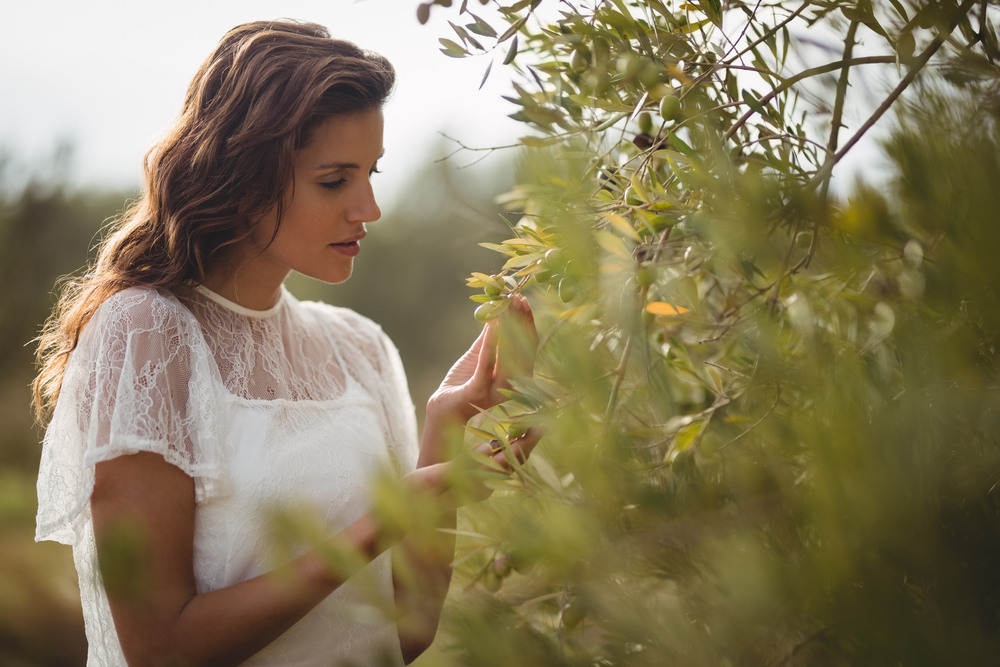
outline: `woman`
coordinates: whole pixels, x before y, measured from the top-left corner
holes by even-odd
[[[522,359],[497,359],[497,333],[490,325],[450,372],[429,402],[420,446],[398,352],[377,326],[349,310],[295,300],[281,285],[291,269],[329,283],[348,279],[367,224],[380,216],[369,182],[382,152],[382,106],[394,83],[394,72],[385,58],[334,39],[320,26],[282,21],[241,25],[228,33],[194,77],[175,127],[147,158],[145,193],[103,245],[94,271],[66,290],[41,342],[35,406],[52,411],[40,468],[37,537],[73,544],[90,647],[89,665],[319,665],[411,661],[433,641],[455,546],[447,533],[433,531],[418,544],[369,509],[372,481],[380,469],[394,467],[405,487],[440,496],[457,472],[445,455],[445,431],[502,399],[498,391],[514,373],[530,373],[536,336],[527,302],[516,296],[507,316],[532,343]],[[354,577],[330,568],[320,550],[307,551],[274,569],[267,509],[304,504],[319,514],[334,543],[362,560]],[[359,602],[394,607],[394,614],[358,619]],[[539,437],[533,431],[512,443],[513,454],[526,457]],[[439,515],[436,527],[454,527],[454,510]]]

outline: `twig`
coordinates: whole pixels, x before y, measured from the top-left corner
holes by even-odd
[[[701,345],[709,343],[714,342],[721,339],[739,320],[738,317],[735,321],[723,326],[721,330],[715,335],[708,338],[702,339],[697,341],[694,345]]]
[[[870,128],[880,119],[902,93],[906,90],[930,59],[944,43],[957,24],[950,23],[947,30],[940,33],[914,62],[908,73],[872,115],[850,139],[806,186],[807,190],[816,187],[837,162],[844,157]],[[954,15],[963,17],[976,0],[967,0]]]
[[[850,68],[846,65],[842,70],[838,85],[832,119],[831,133],[827,147],[828,160],[836,153],[843,113],[843,109],[849,80]],[[802,267],[808,268],[811,259],[815,254],[818,242],[818,226],[815,219],[811,226],[812,234],[809,247],[803,258],[792,268],[791,273],[795,273]],[[852,21],[845,39],[845,44],[843,60],[850,60],[853,50],[858,26],[858,21]],[[820,205],[821,215],[826,216],[829,187],[832,176],[831,169],[822,183],[820,195]]]
[[[811,4],[811,0],[805,0],[801,6],[773,28],[763,34],[756,40],[748,45],[741,51],[724,61],[724,64],[731,64],[739,60],[744,55],[789,24]],[[695,89],[699,83],[714,74],[718,65],[713,67],[693,80],[691,84],[688,88],[681,96],[681,100],[691,91]],[[751,22],[752,24],[753,17],[748,20],[747,28]],[[746,30],[745,28],[740,37],[741,39]],[[757,7],[753,13],[755,17]],[[731,49],[727,54],[731,53]]]
[[[760,7],[762,0],[758,0],[740,34],[735,41],[732,41],[730,49],[726,52],[724,59],[729,57],[743,38],[756,17],[756,13]],[[803,11],[808,4],[806,1],[799,9],[797,13]]]
[[[616,406],[618,394],[626,372],[629,359],[634,338],[630,335],[627,340],[619,365],[615,371],[615,377],[605,416],[605,423],[609,422]]]
[[[788,663],[801,651],[812,642],[821,638],[831,630],[831,625],[823,628],[806,638],[792,649],[791,652],[778,662],[773,664],[771,667],[780,667]]]
[[[560,604],[559,622],[557,631],[559,646],[559,656],[561,661],[566,659],[565,658],[564,616],[567,606],[568,597],[567,586],[564,582]]]
[[[760,105],[764,106],[774,98],[800,81],[811,77],[827,73],[846,67],[869,64],[892,64],[896,62],[896,56],[869,56],[837,61],[805,70],[789,78],[759,100]],[[744,115],[740,117],[726,133],[722,139],[728,140],[744,125],[755,112],[749,109]]]
[[[780,140],[784,139],[797,141],[803,141],[825,151],[826,147],[813,140],[796,135],[785,133],[776,133],[760,137],[760,138],[746,142],[740,145],[741,149],[757,143],[763,143],[772,140]]]
[[[520,147],[519,146],[523,145],[519,143],[501,146],[475,148],[467,146],[461,141],[451,137],[440,131],[437,133],[450,141],[457,143],[459,147],[444,157],[435,160],[435,164],[446,160],[463,150],[473,152],[488,151],[486,157],[493,152],[497,150]]]
[[[720,446],[716,451],[723,449],[734,443],[746,435],[753,430],[765,419],[772,413],[779,403],[781,391],[780,382],[776,383],[776,395],[774,403],[771,407],[760,419],[747,429],[731,440]]]
[[[780,296],[780,290],[787,270],[790,262],[791,255],[796,244],[796,237],[799,230],[800,221],[797,218],[793,225],[790,242],[783,258],[781,268],[775,281],[771,293],[766,300],[766,304],[769,309],[774,309]]]
[[[746,378],[746,375],[734,370],[724,366],[708,361],[703,362],[707,365],[715,367],[741,377]]]

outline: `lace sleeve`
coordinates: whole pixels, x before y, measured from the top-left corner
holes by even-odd
[[[143,451],[157,453],[195,479],[196,499],[199,503],[219,493],[226,485],[217,425],[213,421],[214,406],[211,361],[196,320],[176,299],[145,288],[130,288],[105,301],[86,328],[67,365],[59,400],[45,435],[39,473],[36,539],[75,544],[89,516],[89,499],[94,487],[94,469],[98,462]]]

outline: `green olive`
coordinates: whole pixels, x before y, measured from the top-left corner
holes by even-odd
[[[505,555],[505,560],[512,568],[512,569],[520,574],[524,574],[530,569],[531,565],[530,561],[523,552],[515,549],[507,552]]]
[[[508,438],[513,439],[519,438],[525,435],[526,429],[523,424],[516,423],[512,423],[507,430],[507,434]]]
[[[502,292],[502,288],[491,284],[487,284],[484,288],[485,294],[494,297],[499,296]]]
[[[656,269],[651,266],[642,266],[637,270],[636,279],[640,287],[648,287],[655,282],[657,275]]]
[[[637,121],[638,127],[641,133],[646,134],[652,134],[653,124],[651,114],[648,112],[643,112],[638,115]]]
[[[562,619],[563,627],[567,630],[571,630],[577,626],[586,617],[588,610],[579,597],[573,599],[567,607],[563,611]]]
[[[483,586],[490,592],[495,593],[500,590],[503,580],[492,567],[488,567],[484,572],[480,580]]]
[[[619,57],[616,62],[616,68],[618,72],[622,74],[628,79],[634,78],[641,63],[639,59],[632,54],[626,53]]]
[[[920,11],[918,11],[916,17],[918,27],[925,29],[933,28],[938,18],[938,10],[936,6],[932,5],[928,5]]]
[[[552,248],[545,253],[545,264],[553,270],[558,270],[566,266],[567,260],[564,251],[559,248]]]
[[[477,320],[484,323],[494,319],[493,312],[493,303],[485,303],[476,308],[474,315]]]
[[[610,56],[610,42],[607,40],[601,37],[594,39],[592,46],[593,59],[596,64],[601,65],[606,64]]]
[[[664,120],[669,121],[675,119],[681,110],[681,106],[679,98],[676,95],[670,94],[663,97],[660,102],[659,109],[659,114]]]
[[[651,325],[655,322],[656,316],[652,313],[647,310],[643,309],[642,312],[642,320],[645,325]]]
[[[543,268],[540,269],[534,273],[533,275],[537,283],[548,283],[552,279],[553,275],[552,271],[548,269],[547,265],[543,265]]]
[[[900,58],[905,60],[913,55],[915,48],[915,39],[911,33],[903,33],[898,39],[896,43],[896,50]]]
[[[640,206],[644,204],[642,200],[636,193],[634,187],[630,185],[626,190],[625,195],[626,204],[633,206]]]
[[[798,247],[803,248],[807,248],[811,245],[812,237],[812,233],[804,231],[798,233],[796,237],[796,243]]]
[[[572,54],[570,64],[570,68],[573,72],[580,73],[586,71],[589,65],[587,57],[580,49],[575,49]]]
[[[647,60],[643,60],[639,74],[639,78],[645,88],[651,88],[660,82],[660,76],[661,68],[651,61]]]
[[[572,301],[577,296],[576,282],[569,278],[564,278],[559,282],[558,289],[559,298],[565,303]]]
[[[512,568],[510,564],[505,556],[499,556],[494,560],[493,567],[494,571],[499,577],[504,578],[510,575]]]

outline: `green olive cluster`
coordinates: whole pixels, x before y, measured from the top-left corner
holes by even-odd
[[[533,273],[534,280],[540,284],[547,284],[555,288],[560,299],[566,304],[577,297],[577,279],[568,273],[570,263],[564,251],[559,247],[549,249],[545,254],[544,258],[538,261],[539,269]]]
[[[475,318],[484,323],[496,318],[504,311],[509,304],[505,296],[506,281],[503,275],[495,275],[487,276],[478,273],[471,284],[482,285],[483,294],[472,298],[482,303],[475,311]]]
[[[520,574],[525,574],[532,568],[532,562],[523,551],[514,549],[498,554],[491,563],[487,565],[480,577],[480,583],[489,591],[494,593],[499,591],[505,579],[513,572]]]

